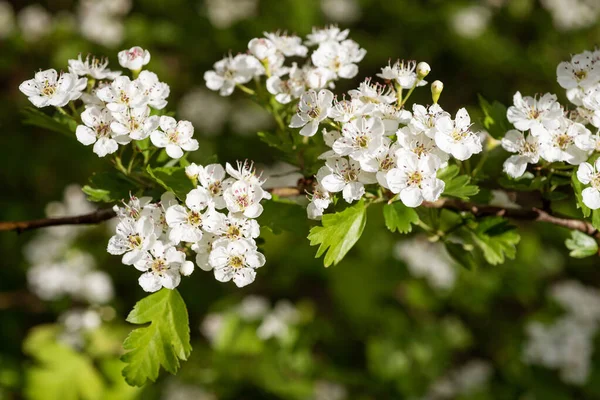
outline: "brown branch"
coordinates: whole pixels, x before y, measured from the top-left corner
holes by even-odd
[[[573,230],[577,230],[600,239],[600,233],[587,221],[576,219],[563,218],[552,215],[548,212],[535,207],[531,208],[507,208],[492,206],[481,206],[466,202],[450,199],[442,199],[435,202],[425,202],[421,205],[431,208],[442,208],[460,212],[471,212],[477,217],[497,215],[516,220],[544,222],[567,228]]]
[[[600,233],[587,221],[576,219],[563,218],[552,215],[548,212],[535,207],[527,208],[507,208],[483,205],[478,205],[454,199],[441,199],[434,202],[424,202],[422,206],[430,208],[441,208],[459,212],[469,212],[478,217],[497,215],[516,220],[544,222],[582,232],[600,239]],[[29,230],[46,227],[64,225],[96,224],[113,218],[116,214],[112,209],[101,209],[91,213],[78,216],[54,218],[47,218],[29,221],[9,222],[0,222],[0,231],[15,231],[19,233]],[[269,192],[280,197],[288,197],[301,196],[304,192],[301,187],[280,187],[268,189]]]
[[[101,209],[94,212],[87,214],[76,216],[48,218],[26,221],[16,221],[0,222],[0,231],[15,231],[19,233],[29,230],[40,228],[53,226],[68,225],[96,224],[110,219],[116,216],[116,213],[111,209]]]

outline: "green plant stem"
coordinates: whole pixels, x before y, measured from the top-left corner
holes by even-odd
[[[244,92],[252,96],[253,96],[257,93],[255,91],[251,89],[244,85],[240,84],[236,84],[236,87],[243,91]]]

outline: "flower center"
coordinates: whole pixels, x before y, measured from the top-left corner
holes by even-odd
[[[49,97],[55,94],[56,90],[56,86],[54,85],[50,85],[47,80],[44,84],[44,86],[41,91],[44,96],[48,96]]]
[[[369,143],[368,139],[366,135],[361,135],[356,138],[356,143],[358,147],[363,148],[367,148]]]
[[[350,170],[345,171],[343,175],[345,181],[348,182],[356,181],[358,179],[358,175],[356,171],[352,169],[348,169]]]
[[[598,190],[600,190],[600,173],[597,173],[593,175],[591,182],[590,182],[592,187]]]
[[[241,208],[245,208],[249,206],[250,202],[247,194],[242,194],[237,196],[236,201],[239,207]]]
[[[310,109],[307,114],[309,117],[313,119],[317,118],[320,114],[320,112],[319,108],[315,107],[314,107]]]
[[[216,182],[211,183],[208,188],[209,192],[213,195],[218,195],[220,194],[222,189],[220,181],[214,181]]]
[[[564,149],[568,146],[573,142],[573,140],[569,135],[565,134],[560,134],[562,135],[558,135],[555,139],[555,142],[556,146],[562,149]]]
[[[424,144],[420,143],[421,144],[417,144],[413,149],[413,153],[417,155],[419,158],[423,155],[427,154],[427,150]]]
[[[129,235],[128,239],[130,248],[134,249],[140,247],[142,243],[142,239],[139,235],[135,234],[137,235]]]
[[[451,134],[451,138],[455,141],[461,141],[466,137],[468,133],[466,131],[462,131],[457,129],[454,129]]]
[[[100,137],[109,136],[110,130],[111,132],[110,125],[103,122],[102,122],[98,124],[96,128],[97,136]]]
[[[419,171],[414,171],[408,175],[408,182],[407,182],[409,186],[416,186],[420,187],[423,178],[421,172]]]
[[[241,232],[238,226],[234,225],[230,225],[227,230],[227,231],[225,235],[227,238],[231,240],[239,238],[241,236]]]
[[[164,271],[169,269],[167,265],[165,260],[161,258],[156,258],[152,263],[151,268],[153,272],[161,275]]]
[[[179,132],[177,130],[173,130],[169,132],[167,136],[168,136],[169,141],[173,143],[178,143]]]
[[[191,211],[188,215],[188,223],[191,225],[195,227],[199,226],[202,222],[202,216],[200,213],[193,211]]]
[[[229,261],[228,263],[230,267],[237,269],[244,267],[245,261],[243,257],[239,256],[231,256],[233,257],[229,257]]]
[[[388,155],[380,162],[380,169],[384,171],[387,171],[394,167],[394,163],[392,158]]]
[[[580,71],[575,71],[574,74],[577,80],[580,81],[586,78],[587,74],[587,71],[585,70],[578,70]]]
[[[540,111],[535,108],[533,108],[529,110],[528,117],[531,119],[537,119],[540,117],[541,113]]]

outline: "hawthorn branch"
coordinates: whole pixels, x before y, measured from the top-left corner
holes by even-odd
[[[515,220],[543,222],[582,232],[600,239],[600,233],[588,222],[584,220],[564,218],[553,215],[549,212],[535,207],[527,208],[508,208],[484,205],[480,205],[458,200],[445,198],[434,202],[425,202],[421,205],[428,208],[448,209],[457,212],[469,212],[477,217],[492,216],[501,216]],[[15,231],[19,233],[30,230],[52,226],[69,225],[97,224],[117,216],[113,210],[107,208],[83,215],[67,217],[49,218],[27,221],[16,221],[0,222],[0,231]],[[304,192],[302,187],[278,187],[267,190],[274,195],[281,197],[290,197],[301,196]]]

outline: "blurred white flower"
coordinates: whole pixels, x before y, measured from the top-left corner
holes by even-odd
[[[572,30],[584,28],[593,25],[597,20],[600,13],[600,3],[596,0],[541,0],[542,6],[548,10],[553,18],[554,26],[561,30]]]
[[[217,400],[216,396],[199,386],[185,384],[175,378],[169,378],[162,391],[161,400]]]
[[[421,400],[449,400],[468,396],[484,386],[491,376],[493,372],[491,365],[483,360],[474,359],[469,361],[465,364],[453,370],[433,383],[428,392]]]
[[[453,30],[459,35],[466,38],[475,38],[480,36],[484,32],[488,25],[491,17],[491,10],[485,6],[477,5],[473,5],[464,8],[454,13],[451,17],[450,24]]]
[[[345,23],[350,23],[359,19],[361,15],[361,10],[357,0],[321,0],[321,8],[325,16],[332,22]]]
[[[75,309],[69,310],[59,316],[58,321],[63,325],[64,329],[59,336],[58,340],[67,345],[76,349],[80,349],[83,347],[85,338],[84,337],[85,333],[93,331],[102,325],[102,320],[100,315],[97,310],[91,309]]]
[[[259,2],[258,0],[206,0],[205,3],[207,15],[212,25],[218,28],[223,29],[228,27],[239,21],[251,18],[257,15]]]
[[[40,39],[49,34],[52,28],[52,15],[44,8],[38,4],[33,4],[22,9],[18,14],[17,18],[19,27],[23,36],[26,41],[35,42]]]
[[[313,400],[344,400],[348,398],[348,392],[346,388],[340,384],[330,381],[320,380],[315,382]]]
[[[14,31],[15,27],[15,15],[12,6],[9,2],[5,1],[0,1],[0,39],[3,39],[7,37]]]
[[[183,119],[191,121],[196,129],[198,134],[204,136],[212,136],[220,134],[230,115],[231,109],[230,103],[221,96],[203,88],[194,88],[182,97],[178,105],[178,115]]]

